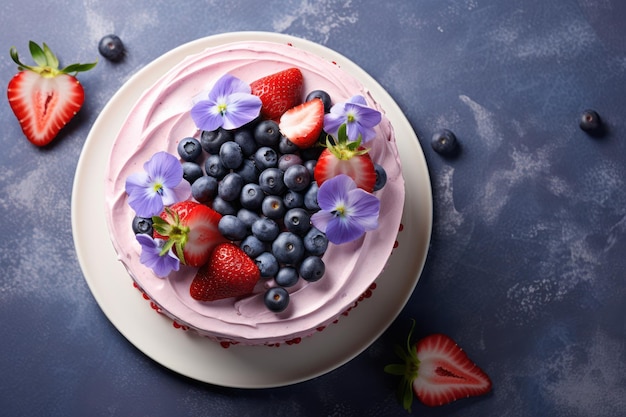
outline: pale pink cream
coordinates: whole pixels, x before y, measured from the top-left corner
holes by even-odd
[[[289,45],[261,42],[241,42],[208,49],[199,54],[188,57],[170,71],[142,95],[132,110],[114,142],[106,175],[105,195],[106,213],[112,242],[120,260],[140,288],[169,316],[181,325],[185,325],[214,340],[236,342],[249,345],[278,343],[310,335],[318,329],[331,323],[352,305],[370,286],[383,270],[392,251],[400,225],[405,193],[400,163],[392,127],[381,109],[363,85],[332,62]],[[130,174],[142,170],[143,164],[156,152],[165,150],[175,155],[178,141],[187,136],[200,136],[189,114],[193,97],[210,87],[213,82],[225,73],[229,73],[249,83],[261,77],[287,68],[297,66],[302,72],[305,80],[304,95],[313,90],[322,89],[330,94],[334,103],[345,101],[355,94],[363,95],[370,105],[383,113],[383,120],[377,127],[377,138],[369,144],[373,160],[385,167],[388,177],[387,185],[375,194],[382,200],[378,229],[351,243],[340,245],[330,245],[324,257],[327,272],[322,279],[314,283],[301,282],[290,290],[290,305],[283,313],[271,313],[264,305],[262,297],[265,288],[273,284],[272,280],[259,282],[255,294],[240,300],[228,299],[205,303],[194,300],[188,293],[196,269],[182,266],[180,271],[164,279],[159,278],[139,262],[140,248],[130,227],[134,214],[126,202],[125,181]]]

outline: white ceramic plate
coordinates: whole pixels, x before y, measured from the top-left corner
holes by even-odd
[[[131,78],[112,98],[96,120],[83,148],[76,172],[72,196],[72,229],[79,262],[91,291],[106,316],[129,341],[153,360],[174,371],[197,380],[223,386],[246,388],[262,388],[282,386],[307,380],[335,369],[361,353],[383,333],[401,311],[415,288],[426,258],[432,225],[432,205],[431,186],[425,158],[414,131],[398,106],[383,88],[361,68],[341,55],[321,45],[286,35],[261,32],[236,32],[208,37],[181,46],[165,54],[148,65]],[[105,166],[113,141],[127,114],[141,94],[168,70],[188,55],[200,52],[208,47],[245,40],[260,40],[290,44],[337,63],[364,84],[386,112],[396,132],[406,183],[406,198],[402,223],[404,227],[387,269],[377,280],[377,287],[371,300],[367,299],[335,324],[296,345],[283,345],[279,348],[235,346],[225,349],[216,343],[173,327],[171,320],[153,311],[135,288],[111,245],[106,225],[103,200]]]

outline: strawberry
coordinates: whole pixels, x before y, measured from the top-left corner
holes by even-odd
[[[303,77],[301,71],[297,68],[290,68],[285,70],[269,75],[255,81],[250,84],[252,93],[260,98],[262,103],[261,113],[264,118],[276,120],[286,111],[302,102]]]
[[[284,136],[301,149],[309,148],[316,143],[322,131],[324,119],[324,103],[319,99],[314,99],[287,110],[280,118],[279,129]]]
[[[255,262],[241,249],[233,243],[220,243],[213,251],[208,263],[199,269],[190,286],[190,296],[199,301],[212,301],[220,299],[243,296],[251,293],[260,278],[260,272]]]
[[[20,62],[16,49],[11,47],[10,54],[20,71],[9,82],[7,92],[9,103],[20,124],[27,139],[36,146],[43,146],[51,142],[59,132],[74,116],[82,106],[84,99],[84,91],[82,86],[74,76],[78,72],[90,70],[97,63],[75,64],[59,69],[59,62],[48,46],[44,43],[43,48],[31,41],[29,45],[31,55],[37,66],[28,66]]]
[[[356,141],[348,141],[344,124],[339,129],[336,142],[332,143],[330,136],[326,143],[326,149],[323,150],[318,160],[314,170],[314,177],[318,185],[321,186],[323,182],[340,174],[345,174],[351,177],[356,183],[358,187],[363,189],[368,192],[372,192],[376,182],[376,171],[372,160],[368,153],[369,150],[360,145],[360,138]]]
[[[153,217],[154,238],[160,238],[167,241],[165,248],[173,248],[182,263],[193,267],[197,267],[206,264],[214,248],[225,239],[218,230],[218,225],[221,215],[207,206],[191,201],[183,201],[166,208],[161,214]]]
[[[412,349],[410,341],[415,321],[407,339],[407,352],[397,345],[396,350],[397,355],[404,360],[404,364],[392,364],[385,367],[385,372],[403,377],[399,389],[399,396],[406,410],[411,411],[411,406],[414,394],[423,403],[428,406],[444,405],[462,398],[483,395],[489,392],[492,387],[492,383],[488,375],[472,362],[464,351],[448,336],[441,334],[433,334],[421,339]]]

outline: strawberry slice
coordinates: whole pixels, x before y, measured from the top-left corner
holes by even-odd
[[[290,68],[285,70],[266,76],[255,81],[250,84],[252,93],[260,98],[262,103],[261,115],[268,119],[278,120],[284,112],[302,102],[303,77],[301,71],[297,68]]]
[[[368,192],[372,192],[376,182],[376,171],[372,160],[368,153],[369,150],[360,145],[360,139],[356,141],[349,141],[346,134],[346,128],[344,123],[339,129],[336,142],[332,144],[330,139],[327,140],[326,147],[321,154],[316,164],[314,171],[314,177],[319,187],[327,180],[341,174],[345,174],[349,176],[354,180],[358,187],[363,189]]]
[[[165,209],[160,216],[153,217],[154,238],[165,239],[167,247],[172,247],[182,263],[193,267],[197,267],[206,264],[214,248],[225,239],[217,228],[221,215],[207,206],[191,201],[184,201],[175,204]]]
[[[412,400],[414,395],[424,404],[431,407],[447,404],[462,398],[483,395],[489,392],[492,387],[492,383],[488,375],[469,359],[468,355],[448,336],[441,334],[433,334],[421,339],[412,349],[410,342],[413,329],[414,323],[407,339],[407,352],[403,351],[400,347],[396,347],[396,353],[404,360],[404,364],[393,364],[385,367],[386,372],[395,375],[399,375],[403,377],[399,387],[399,396],[406,410],[411,411]]]
[[[286,111],[280,118],[279,129],[284,136],[301,149],[309,148],[316,143],[322,131],[324,118],[324,106],[322,101],[316,98],[294,107]]]
[[[251,293],[260,278],[260,272],[254,261],[241,249],[237,245],[230,243],[221,243],[214,249],[208,263],[199,269],[190,286],[190,296],[199,301],[212,301],[220,299],[243,296]]]
[[[44,146],[51,142],[59,132],[75,115],[80,109],[84,101],[84,89],[74,75],[79,72],[89,70],[94,67],[97,63],[81,64],[73,64],[59,70],[59,62],[48,46],[44,43],[43,48],[31,41],[29,47],[33,59],[38,66],[29,66],[20,62],[18,54],[15,48],[11,48],[10,55],[20,71],[9,82],[7,92],[9,103],[27,139],[36,146]]]

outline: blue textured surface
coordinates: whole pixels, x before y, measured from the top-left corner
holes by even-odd
[[[123,39],[130,53],[117,66],[102,59],[95,69],[79,76],[86,90],[86,105],[51,146],[38,150],[25,140],[6,100],[0,100],[2,139],[0,186],[1,227],[0,330],[0,414],[10,416],[86,416],[311,415],[322,416],[405,415],[394,396],[397,379],[382,372],[383,365],[394,361],[392,345],[403,341],[411,318],[417,318],[416,337],[439,331],[451,335],[493,379],[493,393],[432,410],[415,402],[412,413],[424,416],[622,416],[626,411],[626,154],[624,113],[626,76],[626,6],[618,0],[540,0],[266,1],[127,2],[10,0],[0,7],[0,80],[5,86],[16,69],[7,52],[14,45],[26,58],[28,40],[48,43],[64,63],[95,60],[99,38],[112,31]],[[387,89],[408,117],[420,139],[431,171],[435,215],[431,247],[424,273],[408,305],[387,332],[355,360],[322,377],[290,387],[262,390],[228,389],[190,381],[152,362],[123,338],[102,313],[90,293],[76,259],[70,224],[70,200],[74,171],[83,144],[93,122],[112,95],[135,72],[166,51],[191,40],[213,34],[241,30],[274,31],[302,37],[326,45],[356,62]],[[429,148],[431,134],[444,127],[455,131],[462,145],[462,153],[454,160],[443,159]],[[585,108],[595,108],[609,127],[605,138],[591,138],[577,127],[578,114]]]

